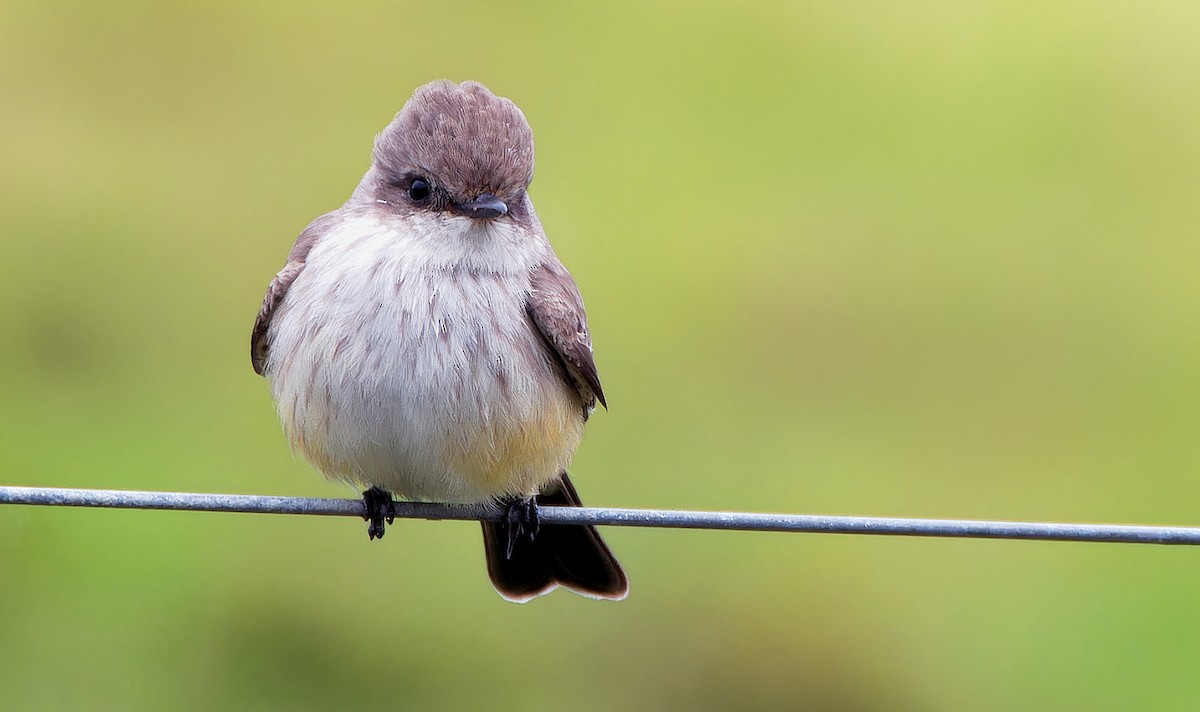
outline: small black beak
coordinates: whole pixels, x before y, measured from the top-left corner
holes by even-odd
[[[455,205],[453,209],[457,214],[477,219],[490,218],[495,218],[505,215],[508,210],[506,203],[490,193],[483,193],[473,200]]]

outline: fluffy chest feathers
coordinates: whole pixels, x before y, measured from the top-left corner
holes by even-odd
[[[367,217],[350,220],[321,238],[282,302],[270,326],[270,355],[266,370],[285,430],[294,446],[331,478],[388,488],[402,496],[464,502],[483,501],[502,495],[531,494],[564,470],[582,435],[583,411],[578,396],[565,382],[525,314],[530,266],[543,256],[544,237],[517,233],[509,226],[468,227],[466,220],[432,218],[402,230]]]

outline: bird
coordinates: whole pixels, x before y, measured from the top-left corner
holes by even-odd
[[[583,302],[576,283],[553,251],[528,195],[534,164],[533,133],[521,109],[477,82],[438,80],[419,87],[374,140],[370,167],[342,206],[313,220],[298,236],[283,266],[269,284],[251,334],[251,365],[268,382],[284,432],[292,447],[329,479],[361,487],[370,540],[382,537],[395,514],[394,498],[485,505],[498,516],[481,522],[489,578],[504,599],[524,603],[559,586],[591,598],[621,600],[628,594],[628,576],[594,527],[541,523],[538,506],[582,506],[566,470],[597,403],[608,408],[596,368]]]

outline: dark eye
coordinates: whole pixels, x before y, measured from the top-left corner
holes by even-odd
[[[416,202],[420,202],[426,200],[430,195],[431,190],[427,181],[421,178],[414,178],[409,185],[408,190],[408,194],[411,199]]]

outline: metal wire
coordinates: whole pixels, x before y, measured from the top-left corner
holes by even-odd
[[[541,521],[552,524],[632,526],[668,528],[886,535],[935,537],[1040,540],[1119,543],[1200,545],[1200,527],[1120,525],[809,515],[546,506],[539,509]],[[244,495],[0,486],[0,504],[314,515],[363,517],[364,507],[361,500]],[[495,520],[500,516],[497,508],[483,505],[456,505],[410,502],[396,502],[396,517],[459,520]]]

